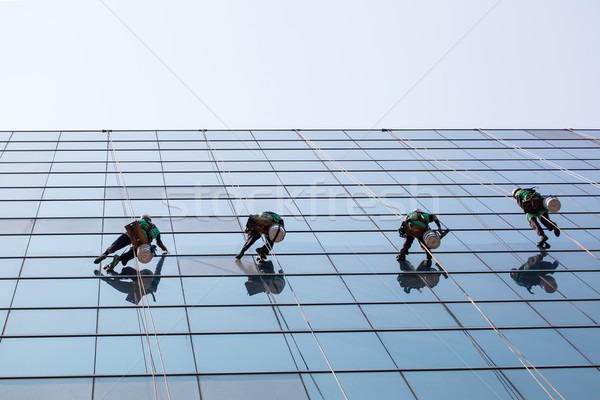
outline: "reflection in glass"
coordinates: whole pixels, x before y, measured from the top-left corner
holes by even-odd
[[[163,254],[158,262],[154,273],[148,269],[140,270],[141,279],[142,283],[140,285],[140,279],[135,268],[129,267],[123,267],[121,273],[116,273],[113,269],[109,272],[113,277],[102,277],[101,279],[117,290],[123,293],[127,293],[126,300],[137,305],[144,295],[151,294],[155,303],[156,301],[154,294],[157,290],[160,280],[161,271],[166,257]],[[94,274],[98,276],[103,276],[100,270],[94,270]]]
[[[513,268],[509,275],[518,285],[525,287],[533,295],[532,287],[537,285],[543,288],[548,293],[554,293],[557,289],[557,283],[552,275],[560,263],[556,259],[554,262],[542,261],[549,254],[543,250],[537,255],[528,258],[526,262],[517,269]]]
[[[275,272],[273,262],[269,260],[267,261],[262,261],[258,263],[257,268],[261,275],[248,275],[248,279],[244,284],[250,296],[260,293],[264,293],[281,294],[286,284],[281,268],[276,274]],[[247,269],[241,261],[236,260],[241,269]]]
[[[399,260],[401,270],[410,273],[400,273],[397,278],[400,285],[406,293],[410,293],[411,289],[415,289],[421,292],[421,289],[425,287],[432,288],[438,284],[440,279],[440,275],[443,275],[446,280],[448,276],[437,262],[436,263],[437,270],[432,267],[432,260],[428,259],[423,259],[416,269],[413,266],[408,260]],[[429,272],[426,274],[417,274],[412,272]]]

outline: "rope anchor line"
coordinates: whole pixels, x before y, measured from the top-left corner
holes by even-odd
[[[153,330],[153,334],[158,352],[168,398],[171,400],[171,395],[167,375],[155,325],[149,301],[147,297],[146,289],[141,274],[137,257],[133,258],[135,264],[136,274],[139,283],[138,286],[139,295],[141,300],[143,320],[142,325],[144,326],[146,341],[148,348],[148,352],[150,359],[150,370],[152,375],[154,390],[154,394],[155,400],[159,399],[155,375],[156,371],[150,340],[149,325],[151,325]],[[117,181],[123,188],[131,219],[136,220],[132,202],[128,192],[125,180],[119,161],[114,143],[111,136],[111,131],[107,129],[106,133],[111,147],[114,164],[118,168]],[[147,320],[149,315],[150,323]]]
[[[481,309],[467,292],[439,261],[429,249],[425,248],[426,251],[453,281],[470,302],[484,318],[507,347],[515,356],[520,363],[525,367],[532,377],[550,398],[554,399],[551,393],[531,370],[532,368],[541,378],[558,396],[564,400],[564,398],[560,393],[512,342],[500,331],[486,314]],[[295,130],[298,135],[304,139],[306,143],[323,155],[349,177],[369,195],[388,208],[396,216],[403,217],[398,213],[382,199],[369,189],[366,185],[344,168],[335,160],[331,157],[318,146],[299,131]],[[391,130],[387,131],[392,134]]]

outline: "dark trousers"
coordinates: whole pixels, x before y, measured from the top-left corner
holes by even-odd
[[[534,216],[529,219],[529,224],[532,228],[540,237],[544,237],[545,235],[542,228],[537,220],[537,217]],[[549,218],[548,213],[544,213],[539,216],[539,218],[542,223],[549,231],[553,231],[555,228],[554,224]]]
[[[401,249],[401,253],[405,254],[409,254],[409,250],[413,243],[415,239],[415,237],[408,235],[407,235],[405,239],[404,243]],[[429,260],[431,257],[430,253],[424,243],[419,240],[419,243],[425,252]]]
[[[106,254],[110,254],[115,252],[131,244],[131,240],[126,234],[122,234],[110,245],[106,251]],[[128,261],[134,258],[134,252],[133,247],[131,249],[123,253],[120,257],[120,259],[123,265],[126,265]]]
[[[260,233],[254,230],[248,230],[247,234],[247,238],[245,243],[241,251],[243,254],[261,237]],[[266,238],[266,244],[256,251],[261,251],[265,254],[269,254],[269,253],[273,247],[274,242],[268,237],[264,237]]]

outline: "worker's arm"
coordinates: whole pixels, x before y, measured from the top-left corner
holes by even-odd
[[[166,247],[163,243],[160,237],[160,233],[156,238],[157,245],[165,252],[168,253],[168,251]]]
[[[442,228],[440,223],[439,220],[436,215],[432,214],[431,213],[432,222],[433,222],[437,225],[439,233],[442,233]]]
[[[517,196],[516,199],[517,203],[519,206],[519,207],[523,208],[523,201],[521,197],[519,196]]]

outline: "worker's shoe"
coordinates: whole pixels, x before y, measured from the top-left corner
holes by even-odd
[[[537,247],[542,250],[545,249],[550,248],[550,245],[547,243],[548,237],[544,235],[540,241],[536,244]]]
[[[404,261],[406,260],[406,256],[408,253],[408,251],[401,249],[400,253],[396,256],[397,261]]]
[[[554,231],[555,236],[558,237],[559,237],[561,232],[560,231],[558,228],[555,228]]]
[[[243,257],[244,253],[244,251],[243,253],[242,251],[238,253],[235,257],[235,258],[239,260],[240,259]]]
[[[112,272],[120,260],[120,256],[119,255],[115,255],[113,259],[109,264],[104,267],[105,270],[109,272]]]
[[[102,260],[106,259],[107,255],[106,253],[103,253],[97,257],[94,261],[95,264],[99,264]]]
[[[256,249],[258,256],[259,259],[266,260],[267,256],[267,255],[264,249],[260,248]]]

